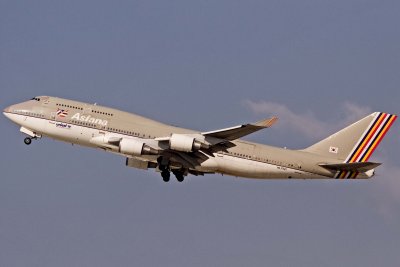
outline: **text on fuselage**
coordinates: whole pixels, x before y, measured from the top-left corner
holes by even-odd
[[[82,115],[79,113],[75,113],[71,118],[71,120],[77,120],[82,122],[86,122],[96,124],[98,124],[103,126],[107,126],[108,122],[109,121],[93,117],[90,115]]]

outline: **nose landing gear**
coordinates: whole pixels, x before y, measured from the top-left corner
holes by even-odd
[[[24,139],[24,143],[27,145],[30,145],[32,141],[33,140],[29,137],[27,137]]]
[[[26,145],[30,145],[32,143],[32,139],[36,139],[35,140],[39,138],[41,138],[41,136],[37,135],[33,137],[31,137],[29,136],[24,138],[24,142]]]

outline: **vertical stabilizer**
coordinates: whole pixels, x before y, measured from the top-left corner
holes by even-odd
[[[376,112],[349,126],[304,150],[315,154],[334,159],[341,160],[345,163],[361,162],[365,162],[369,159],[398,116],[380,112]],[[342,173],[339,175],[343,176],[352,175],[352,174]]]

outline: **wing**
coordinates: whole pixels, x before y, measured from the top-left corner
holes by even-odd
[[[242,137],[263,129],[268,128],[275,124],[278,119],[279,118],[274,117],[262,120],[258,122],[249,124],[245,124],[223,129],[213,131],[187,134],[176,134],[174,133],[169,136],[155,138],[154,140],[159,142],[160,145],[164,144],[164,147],[177,151],[184,152],[191,152],[199,150],[206,152],[210,152],[218,150],[223,150],[236,145],[230,141],[232,141]]]
[[[224,129],[214,131],[183,134],[172,133],[170,136],[151,139],[147,139],[136,137],[124,137],[119,135],[109,134],[104,134],[91,138],[90,142],[100,148],[128,156],[126,165],[132,167],[143,169],[154,168],[161,165],[168,166],[172,170],[186,170],[186,173],[191,173],[195,175],[201,175],[205,173],[203,169],[197,168],[205,161],[214,156],[214,151],[224,151],[236,145],[232,141],[265,128],[271,127],[277,120],[276,116],[255,123],[240,125]]]
[[[262,120],[258,122],[251,124],[245,124],[232,127],[213,131],[205,132],[201,133],[203,136],[208,137],[212,137],[225,140],[230,141],[237,139],[263,129],[271,127],[271,126],[277,122],[278,118],[277,117],[273,117],[271,118]]]

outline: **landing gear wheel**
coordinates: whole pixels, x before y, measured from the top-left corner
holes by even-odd
[[[183,177],[183,174],[178,174],[176,175],[175,176],[177,181],[178,179],[178,183],[179,181],[180,183],[184,181],[182,180],[185,180],[185,177]]]
[[[24,143],[27,145],[30,145],[32,141],[33,140],[29,137],[27,137],[24,139]]]
[[[181,173],[175,173],[175,176],[178,182],[183,182],[184,180],[184,175]]]
[[[170,179],[170,172],[166,170],[165,170],[161,172],[161,176],[162,176],[164,182],[168,182]]]

